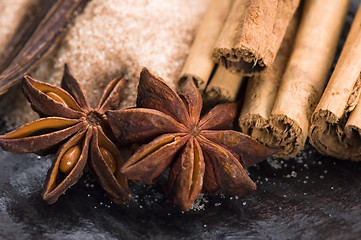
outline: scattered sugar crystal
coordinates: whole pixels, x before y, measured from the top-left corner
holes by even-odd
[[[291,173],[292,178],[293,177],[297,177],[297,172],[293,171]]]
[[[201,193],[197,198],[192,205],[191,204],[190,210],[198,211],[201,210],[205,210],[205,203],[208,203],[208,200],[205,195]]]
[[[277,169],[281,169],[282,167],[282,166],[277,159],[272,158],[268,158],[267,161],[272,168]]]

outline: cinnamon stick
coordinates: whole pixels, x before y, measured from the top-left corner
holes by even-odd
[[[244,131],[251,131],[260,141],[269,146],[282,149],[276,156],[283,157],[288,157],[297,154],[304,146],[308,133],[309,123],[311,115],[321,95],[326,83],[328,72],[331,66],[348,7],[349,1],[342,1],[334,0],[330,1],[318,0],[306,0],[304,4],[300,23],[292,52],[288,62],[278,90],[277,95],[269,116],[269,104],[264,114],[267,118],[266,124],[264,125],[254,117],[251,130],[247,127],[243,127]],[[244,112],[241,116],[241,125],[245,115]]]
[[[275,58],[280,46],[288,25],[293,15],[299,4],[299,0],[235,0],[219,37],[213,51],[213,57],[216,62],[222,64],[228,69],[246,74],[252,74],[253,72],[262,70],[266,66],[271,66]]]
[[[243,77],[239,74],[230,72],[223,66],[219,65],[214,75],[207,86],[203,97],[205,102],[211,105],[217,103],[234,102],[236,99],[239,90],[241,86],[243,81]]]
[[[229,11],[232,4],[233,0],[212,0],[210,3],[202,21],[192,46],[189,54],[184,65],[180,75],[181,80],[188,77],[192,77],[200,91],[204,90],[207,83],[212,72],[214,67],[214,63],[212,59],[212,52],[215,42],[219,35]]]
[[[334,71],[320,100],[311,118],[311,125],[309,134],[310,138],[310,142],[320,153],[339,158],[357,161],[361,161],[361,117],[361,105],[360,101],[361,85],[361,59],[360,55],[361,47],[361,8],[359,8],[355,17],[351,28]]]
[[[294,41],[297,29],[299,17],[299,14],[294,16],[290,24],[289,25],[278,53],[272,66],[268,68],[260,74],[252,77],[248,80],[245,97],[239,120],[239,124],[243,132],[255,138],[261,142],[276,147],[277,143],[273,142],[272,130],[269,121],[274,103],[278,92],[279,87]]]

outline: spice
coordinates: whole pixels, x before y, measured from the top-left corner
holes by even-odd
[[[238,95],[239,89],[241,88],[244,78],[243,76],[237,73],[233,73],[228,70],[222,65],[218,65],[216,70],[213,76],[208,83],[208,84],[204,93],[204,97],[205,101],[209,104],[230,102],[234,102]]]
[[[278,53],[272,66],[266,69],[261,73],[251,77],[248,81],[243,104],[239,119],[239,125],[242,132],[251,136],[267,146],[274,147],[278,146],[282,148],[281,143],[280,138],[274,131],[274,126],[271,125],[270,120],[274,103],[278,94],[280,84],[290,55],[292,51],[294,41],[297,31],[298,22],[299,18],[299,14],[296,14],[289,25]],[[293,145],[288,147],[293,151],[294,147]],[[278,154],[282,154],[285,150],[281,150]]]
[[[361,60],[360,56],[361,46],[361,8],[359,8],[353,22],[335,69],[317,106],[311,118],[311,124],[309,134],[310,142],[320,153],[342,159],[346,159],[356,161],[361,161],[361,143],[360,138],[361,124],[360,120],[361,108],[360,100],[361,90],[361,78],[360,74],[361,66]]]
[[[120,173],[120,169],[123,164],[121,154],[112,140],[112,134],[104,111],[115,109],[119,104],[123,96],[123,90],[125,86],[124,78],[119,77],[110,82],[96,108],[91,107],[80,85],[70,72],[66,65],[62,81],[62,88],[37,81],[26,75],[23,84],[23,91],[35,111],[39,113],[42,117],[0,137],[0,145],[4,150],[16,153],[34,152],[40,154],[46,154],[58,148],[56,156],[51,168],[48,172],[42,198],[50,204],[56,202],[60,195],[78,181],[87,162],[95,172],[101,185],[115,202],[123,202],[130,197],[126,178]]]
[[[202,21],[200,25],[189,53],[181,72],[181,79],[185,79],[192,76],[199,91],[203,91],[205,88],[214,68],[215,64],[212,58],[212,50],[227,17],[229,11],[232,4],[233,0],[225,0],[221,1],[217,0],[211,0]]]
[[[153,183],[166,169],[170,167],[166,192],[169,198],[178,206],[184,210],[188,209],[195,200],[201,191],[210,194],[242,194],[256,189],[256,185],[249,177],[244,169],[256,163],[275,152],[275,150],[265,147],[250,137],[239,132],[231,130],[236,113],[236,104],[232,103],[217,105],[201,118],[202,99],[192,79],[188,78],[180,88],[179,95],[161,79],[151,74],[147,69],[142,69],[138,88],[137,107],[107,112],[110,124],[115,135],[123,142],[148,143],[141,146],[125,164],[121,170],[129,179],[142,181],[149,184]]]
[[[266,66],[271,66],[279,49],[288,25],[299,4],[300,0],[234,0],[233,4],[230,11],[227,19],[215,45],[213,51],[213,56],[215,61],[223,65],[229,70],[251,75],[255,72],[261,70]]]
[[[323,0],[308,0],[303,2],[303,7],[300,21],[293,47],[278,89],[277,96],[273,101],[271,114],[268,119],[269,123],[269,127],[255,127],[255,134],[261,135],[259,139],[264,138],[263,142],[269,146],[283,148],[278,154],[279,157],[290,157],[295,155],[302,150],[307,138],[310,125],[311,116],[323,92],[331,66],[348,9],[349,1],[328,1],[326,5]],[[264,93],[257,92],[261,88],[257,88],[253,96],[259,95],[268,96]],[[320,11],[325,14],[320,15]],[[253,123],[257,123],[256,119]]]

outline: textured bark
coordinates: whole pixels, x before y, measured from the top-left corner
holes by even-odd
[[[204,94],[205,102],[210,103],[215,103],[234,102],[236,99],[239,90],[242,85],[244,78],[239,74],[230,72],[226,68],[221,65],[219,65],[214,75],[208,84]]]
[[[302,149],[307,138],[310,118],[313,111],[318,102],[326,83],[327,78],[347,11],[349,1],[328,1],[326,5],[323,1],[305,1],[301,19],[294,46],[275,98],[274,92],[277,88],[277,82],[265,92],[258,92],[246,98],[250,102],[247,107],[243,110],[241,117],[240,124],[243,130],[255,137],[267,145],[274,147],[279,147],[282,149],[278,154],[279,157],[287,157],[295,155]],[[260,96],[268,99],[266,104],[252,100]],[[247,115],[252,107],[249,106],[255,106],[260,110]],[[320,16],[320,12],[325,13]]]
[[[359,9],[353,23],[340,57],[337,63],[336,67],[318,104],[311,118],[311,125],[309,134],[311,143],[320,153],[343,159],[348,159],[357,161],[361,161],[361,140],[360,136],[361,126],[360,116],[361,106],[359,102],[361,87],[360,71],[361,69],[361,59],[359,55],[361,48],[361,9]]]
[[[192,77],[195,82],[197,87],[200,91],[204,90],[214,67],[214,63],[212,59],[212,50],[226,19],[232,4],[234,0],[212,0],[209,5],[207,11],[204,16],[192,46],[189,54],[183,67],[181,74],[181,79],[188,77]]]
[[[216,62],[222,64],[232,71],[236,71],[246,74],[252,74],[256,71],[262,70],[266,66],[271,66],[279,49],[288,25],[299,4],[299,0],[289,0],[285,1],[279,0],[235,0],[229,15],[215,46],[213,52],[213,56]]]

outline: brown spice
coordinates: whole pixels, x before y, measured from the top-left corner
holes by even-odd
[[[361,117],[361,103],[360,99],[361,93],[361,74],[360,76],[361,62],[360,54],[361,48],[361,8],[359,8],[355,17],[339,58],[333,73],[329,80],[321,98],[312,115],[309,132],[310,142],[320,153],[341,159],[345,159],[355,161],[361,161]]]
[[[216,62],[223,65],[231,71],[236,71],[245,74],[252,75],[257,71],[263,70],[264,66],[271,66],[275,58],[280,46],[288,25],[299,4],[300,0],[234,0],[233,4],[227,19],[215,45],[213,51],[213,57]]]
[[[240,119],[240,125],[243,131],[249,134],[268,146],[283,148],[277,155],[284,158],[293,156],[303,149],[309,131],[311,115],[317,104],[322,94],[337,46],[348,8],[349,1],[328,1],[326,5],[323,0],[308,0],[303,2],[303,7],[301,17],[294,44],[287,64],[278,61],[274,67],[277,78],[272,78],[272,68],[263,74],[270,74],[258,79],[259,83],[248,88],[246,100]],[[279,79],[274,83],[268,81],[273,79]],[[285,70],[278,72],[277,68]],[[292,48],[286,46],[286,50]],[[325,14],[320,15],[320,11]],[[254,78],[250,80],[258,80]]]
[[[0,145],[4,150],[16,153],[34,152],[40,154],[47,154],[58,147],[58,152],[46,179],[42,198],[50,204],[56,202],[60,195],[78,181],[82,174],[86,163],[90,164],[102,186],[115,202],[122,202],[127,200],[130,196],[126,178],[120,172],[123,162],[119,151],[111,139],[112,135],[104,111],[117,108],[122,98],[125,82],[123,78],[116,78],[109,84],[96,108],[91,108],[85,95],[76,79],[72,75],[66,65],[62,82],[62,89],[33,79],[29,76],[25,76],[23,87],[24,93],[31,103],[34,110],[44,117],[29,123],[15,130],[0,137]]]
[[[231,72],[221,65],[218,66],[213,76],[209,81],[203,96],[205,102],[211,105],[215,103],[219,103],[234,102],[236,99],[239,91],[244,81],[244,77],[239,74]]]
[[[185,79],[188,77],[192,77],[199,91],[204,91],[214,68],[215,64],[212,58],[212,53],[214,45],[224,24],[226,18],[232,5],[233,0],[225,0],[221,1],[217,0],[211,0],[209,4],[206,12],[200,25],[191,48],[183,67],[180,75],[180,79]]]
[[[147,69],[143,69],[140,76],[140,81],[138,89],[137,107],[107,112],[110,124],[116,137],[125,142],[148,143],[141,146],[125,164],[121,170],[129,179],[152,183],[170,166],[170,171],[166,188],[167,195],[178,206],[184,210],[188,209],[195,200],[201,191],[211,194],[242,194],[256,189],[256,185],[245,172],[244,168],[255,164],[269,155],[274,154],[275,150],[265,147],[250,137],[239,132],[231,130],[236,113],[236,104],[231,103],[218,105],[212,109],[204,116],[200,117],[203,101],[192,79],[188,78],[181,87],[179,95],[173,90],[161,79],[149,73]]]

